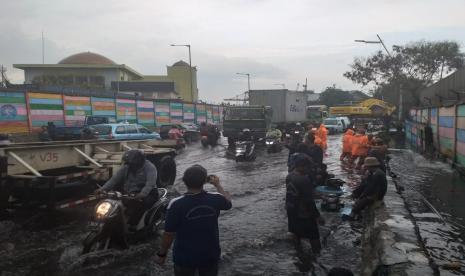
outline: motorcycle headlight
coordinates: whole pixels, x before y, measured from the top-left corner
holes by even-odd
[[[97,219],[99,219],[103,218],[108,215],[111,209],[112,205],[110,202],[104,201],[105,202],[101,202],[96,208],[96,215]]]

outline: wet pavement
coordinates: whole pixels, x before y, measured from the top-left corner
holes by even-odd
[[[414,217],[425,247],[432,260],[437,264],[441,275],[465,275],[465,205],[464,201],[465,195],[465,180],[457,173],[450,169],[450,165],[436,161],[430,161],[418,154],[408,151],[392,155],[391,168],[398,176],[398,181],[405,189],[403,194],[409,209]],[[461,266],[463,270],[445,269],[449,267]],[[429,204],[433,205],[432,209]]]
[[[340,221],[340,213],[323,213],[327,221],[326,226],[321,228],[321,234],[324,239],[324,248],[318,261],[311,262],[310,245],[304,246],[304,252],[297,252],[288,233],[284,204],[287,150],[274,154],[267,154],[263,149],[259,149],[258,158],[253,162],[237,163],[233,160],[227,158],[224,146],[206,149],[195,143],[179,154],[177,158],[178,170],[178,179],[173,188],[182,193],[185,189],[180,179],[184,170],[192,164],[201,164],[206,167],[209,173],[219,175],[224,186],[233,196],[233,209],[222,214],[220,218],[220,239],[223,252],[219,275],[324,275],[327,270],[334,266],[342,266],[357,271],[360,265],[360,250],[359,245],[361,229]],[[35,217],[31,219],[26,215],[12,222],[2,222],[0,230],[0,252],[3,256],[0,260],[0,275],[83,275],[91,273],[97,275],[172,275],[172,265],[170,261],[165,267],[158,267],[153,261],[154,254],[158,248],[159,238],[146,243],[137,245],[126,251],[111,250],[80,256],[80,243],[84,239],[87,223],[91,210],[90,206],[71,211],[58,213],[55,221],[50,221],[45,217]],[[340,136],[331,136],[329,140],[330,147],[326,159],[329,171],[348,182],[351,187],[358,177],[349,175],[339,164]]]
[[[323,249],[320,257],[315,260],[309,253],[310,248],[307,243],[304,247],[304,252],[296,250],[291,237],[287,232],[287,221],[284,207],[285,187],[284,180],[287,173],[287,150],[273,154],[267,154],[264,149],[259,149],[258,156],[254,162],[237,163],[227,157],[225,147],[221,145],[213,149],[204,149],[198,144],[193,144],[177,156],[178,178],[173,189],[181,193],[185,190],[181,180],[183,171],[192,164],[200,164],[207,168],[209,174],[215,174],[219,176],[224,187],[233,195],[233,208],[220,216],[220,240],[222,248],[222,258],[219,275],[326,275],[326,271],[335,266],[346,267],[357,273],[361,266],[361,255],[360,240],[362,226],[356,223],[349,224],[340,220],[340,213],[321,212],[327,223],[321,230],[323,241]],[[172,264],[170,259],[164,268],[154,264],[154,256],[159,247],[159,238],[154,239],[149,242],[136,245],[125,251],[111,250],[80,256],[80,244],[84,237],[91,210],[91,206],[59,214],[54,224],[43,217],[32,219],[18,219],[14,222],[1,222],[0,227],[0,275],[156,275],[172,275]],[[428,209],[412,204],[412,209],[418,218],[422,212],[424,224],[423,231],[427,233],[427,243],[440,258],[463,258],[463,253],[461,231],[448,224],[451,229],[442,227],[442,232],[430,229],[435,223],[429,223]],[[353,187],[357,184],[359,176],[341,165],[339,161],[341,135],[329,136],[329,147],[325,160],[329,172],[346,181],[343,202],[350,206],[351,202],[347,197]],[[430,176],[421,176],[434,171],[428,168],[415,171],[416,177],[410,167],[413,162],[405,156],[396,155],[391,166],[399,171],[402,180],[411,183],[427,182]],[[454,253],[441,251],[435,247],[443,246],[442,241],[448,247],[456,249]],[[444,216],[452,218],[458,214],[445,211]]]

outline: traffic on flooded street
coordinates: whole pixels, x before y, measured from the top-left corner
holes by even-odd
[[[360,268],[361,262],[360,250],[362,227],[360,223],[341,222],[340,212],[321,212],[327,223],[320,228],[323,250],[316,261],[310,252],[310,244],[304,244],[302,251],[297,251],[287,230],[285,203],[288,150],[270,154],[263,148],[258,150],[257,159],[253,162],[237,162],[226,154],[227,148],[225,140],[222,145],[212,148],[205,148],[198,144],[190,145],[176,157],[178,176],[193,164],[201,164],[211,173],[219,176],[225,189],[232,194],[233,208],[220,216],[219,223],[222,252],[219,275],[293,275],[300,273],[311,275],[323,275],[333,267],[344,267],[356,271]],[[125,251],[111,250],[104,252],[93,252],[81,257],[81,243],[84,237],[93,205],[58,213],[52,226],[42,218],[24,218],[24,220],[2,221],[2,230],[9,238],[1,243],[5,253],[0,263],[3,272],[18,275],[42,275],[46,274],[67,275],[83,275],[91,273],[95,275],[172,275],[172,265],[161,267],[154,263],[155,254],[160,245],[159,238],[135,246]],[[359,176],[351,173],[339,161],[341,142],[341,135],[329,136],[329,147],[325,159],[329,171],[345,181],[343,201],[347,206],[351,206],[350,192],[357,183]],[[174,195],[185,193],[185,188],[181,179],[177,179],[170,193]],[[207,185],[206,190],[213,189]]]
[[[4,1],[1,6],[0,59],[0,276],[287,276],[465,276],[465,28],[463,17],[465,2],[458,0],[426,1],[371,1],[181,0],[159,1],[88,0],[74,1]]]

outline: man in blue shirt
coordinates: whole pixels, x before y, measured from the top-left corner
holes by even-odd
[[[207,176],[207,170],[199,165],[194,165],[186,170],[183,177],[183,180],[188,190],[186,194],[174,199],[169,203],[165,223],[165,230],[160,251],[157,253],[158,259],[157,261],[160,265],[165,263],[167,253],[174,239],[173,257],[175,276],[194,275],[197,270],[200,276],[218,275],[218,263],[221,251],[219,241],[218,217],[221,210],[228,210],[232,207],[230,194],[224,191],[221,185],[218,177],[213,175]],[[216,187],[218,193],[211,193],[203,190],[203,186],[207,181]]]

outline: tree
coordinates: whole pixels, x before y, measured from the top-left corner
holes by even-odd
[[[320,94],[319,101],[322,104],[328,106],[335,106],[345,104],[352,102],[358,102],[369,97],[360,91],[347,91],[337,88],[333,84],[333,86],[328,87]]]
[[[398,99],[401,88],[406,97],[411,99],[410,105],[420,105],[420,91],[426,87],[441,79],[447,74],[464,66],[465,55],[460,50],[458,42],[446,41],[431,42],[421,41],[402,46],[393,46],[391,55],[379,51],[372,55],[366,58],[355,58],[350,71],[344,73],[344,77],[364,86],[371,85],[375,86],[375,95],[387,98],[392,98],[391,94],[395,94],[394,98]],[[393,104],[398,104],[397,100]]]

